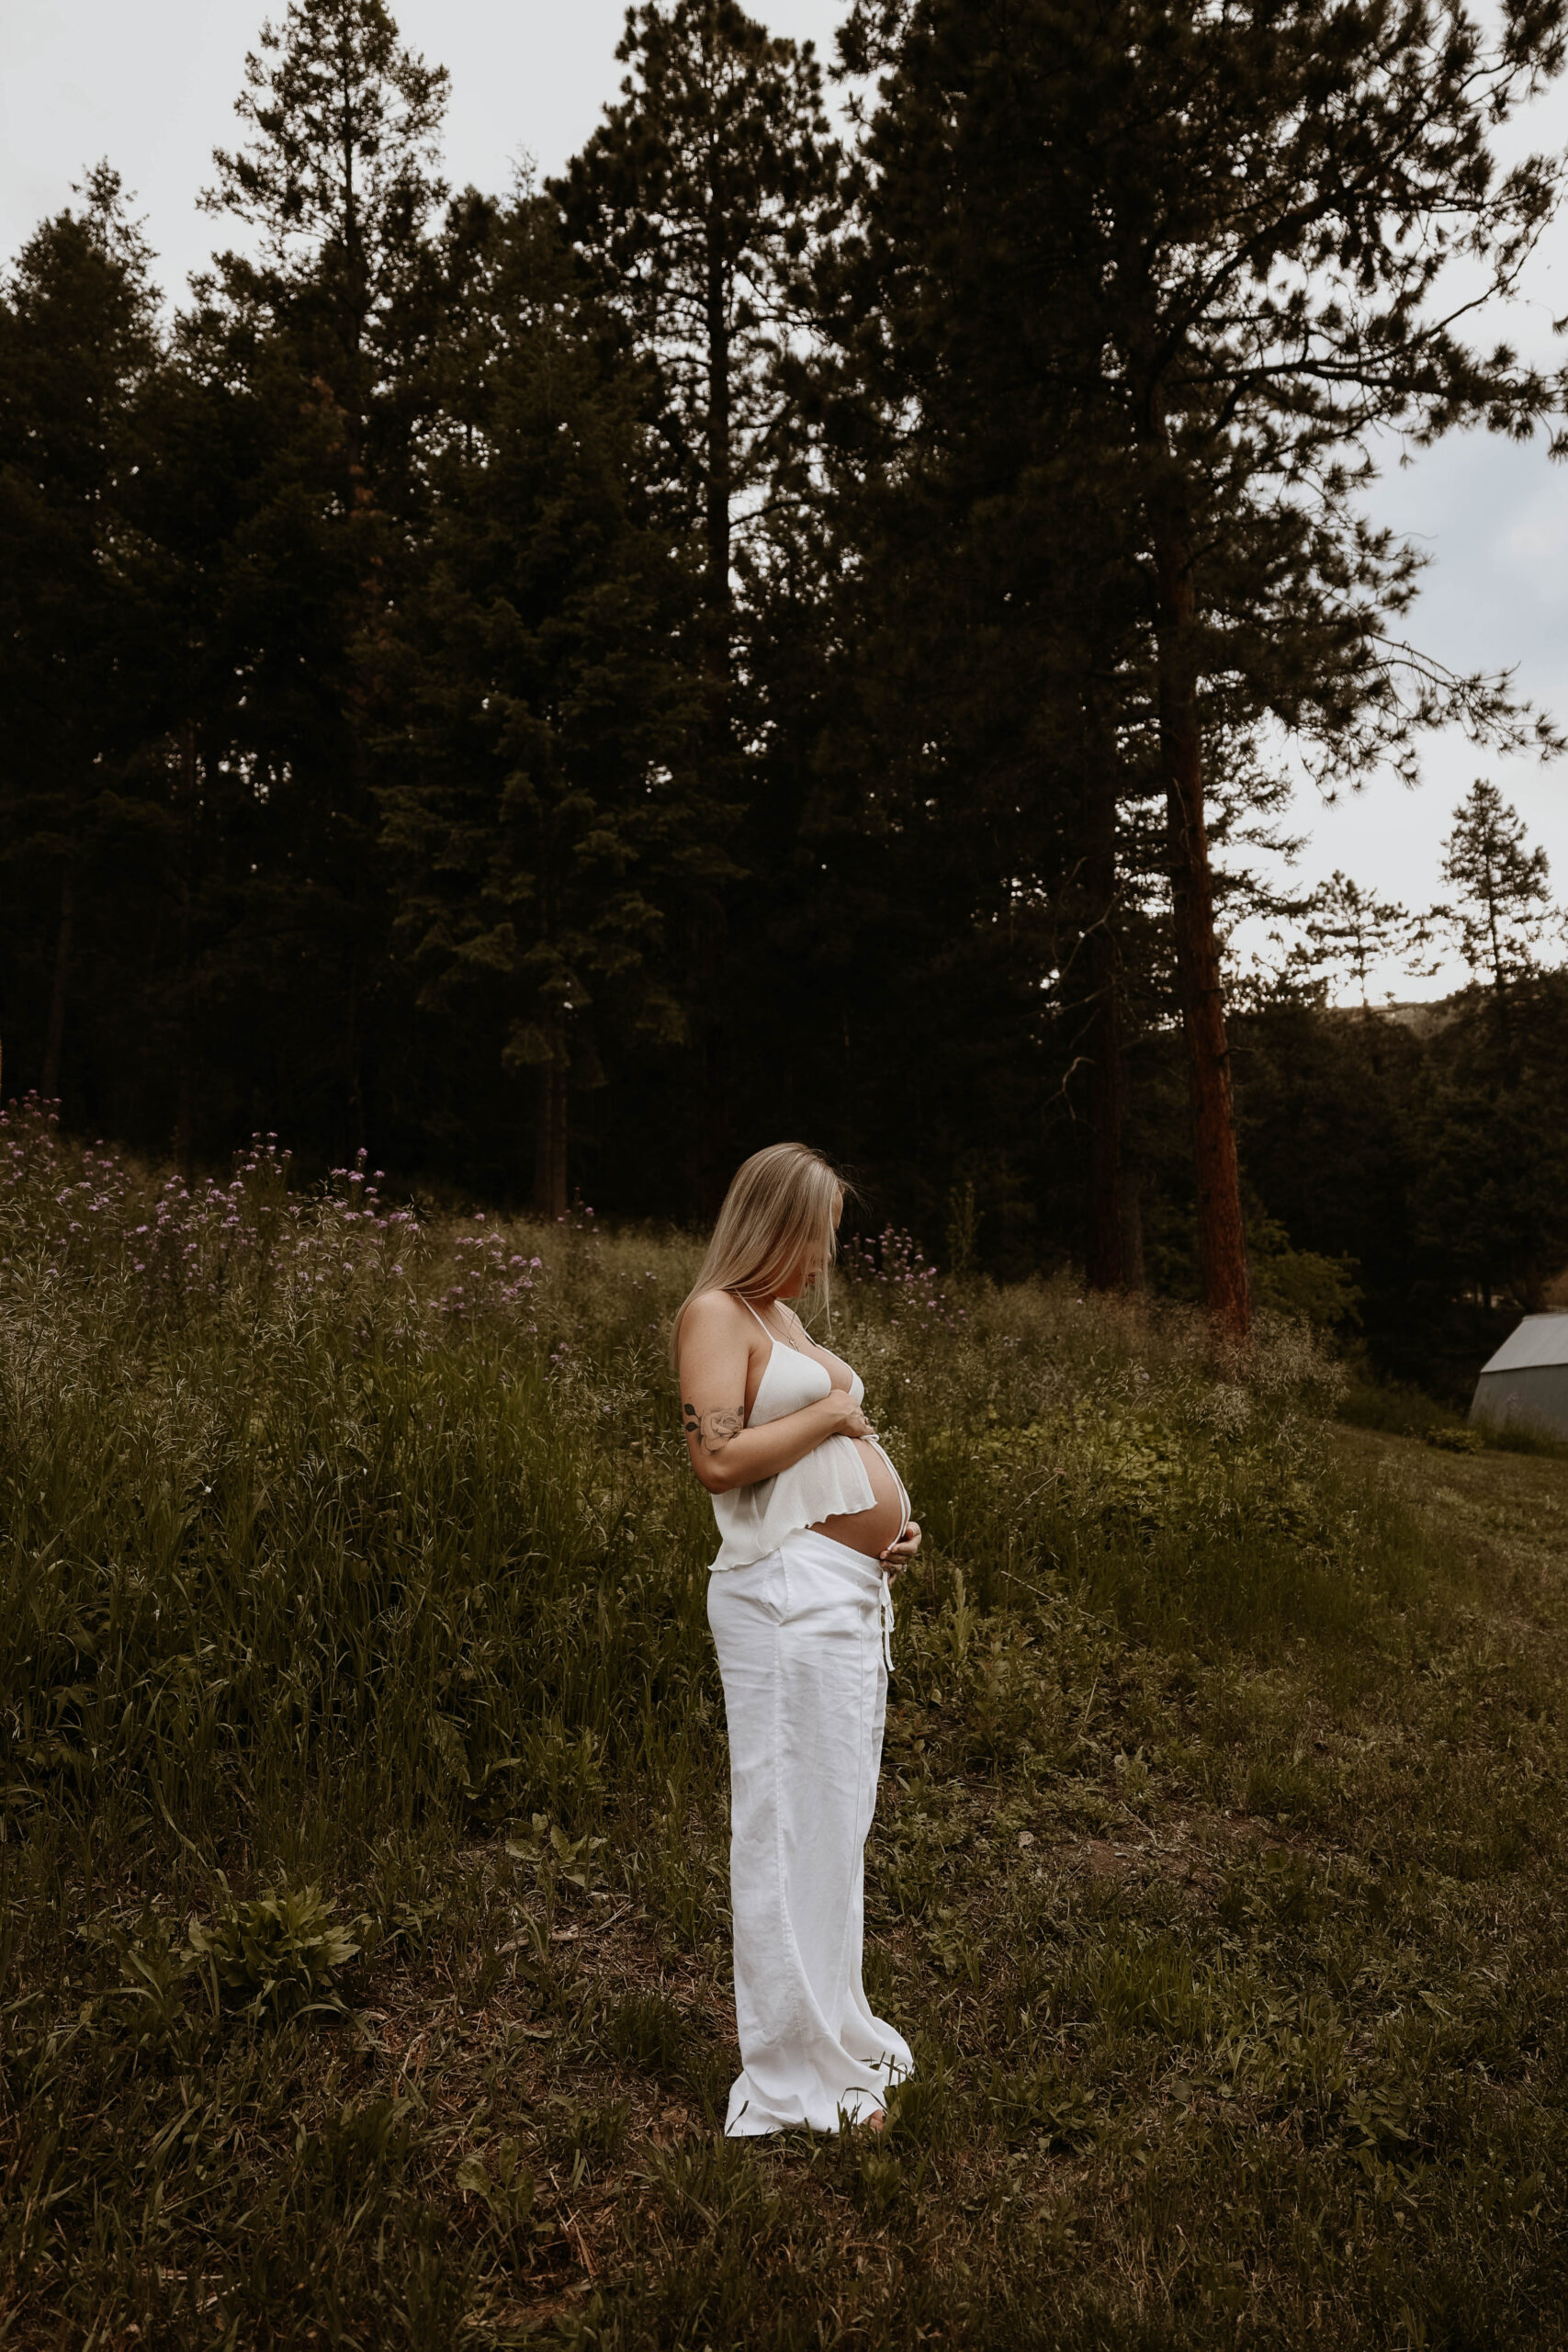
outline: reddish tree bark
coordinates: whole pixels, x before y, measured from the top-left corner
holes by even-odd
[[[1148,402],[1149,430],[1162,474],[1151,503],[1156,598],[1158,723],[1167,811],[1178,986],[1187,1047],[1194,1143],[1200,1272],[1204,1302],[1216,1326],[1231,1338],[1246,1339],[1251,1328],[1251,1308],[1235,1124],[1233,1091],[1205,815],[1202,751],[1197,685],[1197,620],[1191,544],[1157,388]]]

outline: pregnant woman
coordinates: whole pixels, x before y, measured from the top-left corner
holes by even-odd
[[[892,1610],[889,1579],[916,1553],[920,1536],[900,1479],[863,1416],[859,1375],[812,1340],[786,1302],[826,1284],[844,1197],[843,1182],[816,1151],[783,1143],[753,1155],[733,1179],[696,1283],[676,1318],[674,1337],[687,1441],[695,1474],[712,1496],[721,1544],[709,1581],[709,1616],[722,1672],[731,1761],[731,1875],[736,2002],[742,2068],[731,2090],[726,2133],[750,2137],[797,2125],[836,2131],[842,2117],[880,2127],[887,2088],[912,2070],[908,2044],[870,2011],[863,1988],[863,1850],[874,1806],[885,1717]]]

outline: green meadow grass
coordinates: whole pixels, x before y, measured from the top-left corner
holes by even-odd
[[[884,2135],[726,2144],[717,2132],[732,2070],[722,1705],[705,1615],[710,1512],[686,1467],[661,1335],[695,1259],[681,1238],[393,1219],[360,1170],[301,1204],[265,1148],[225,1187],[183,1191],[12,1111],[0,1129],[0,2345],[32,2346],[1506,2346],[1564,2341],[1564,1585],[1568,1463],[1340,1424],[1335,1369],[1290,1325],[1223,1363],[1183,1318],[1094,1306],[1063,1283],[943,1293],[895,1236],[835,1289],[833,1322],[918,1501],[927,1548],[901,1586],[883,1797],[869,1854],[867,1980],[919,2056]]]

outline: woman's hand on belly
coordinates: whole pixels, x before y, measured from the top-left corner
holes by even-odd
[[[879,1555],[880,1561],[889,1577],[893,1577],[914,1558],[921,1540],[921,1531],[918,1522],[910,1518],[900,1536]]]

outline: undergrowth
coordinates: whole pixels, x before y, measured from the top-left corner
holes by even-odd
[[[885,1784],[868,1878],[868,1989],[918,2051],[886,2136],[727,2144],[717,2135],[730,2074],[723,1713],[705,1613],[712,1514],[687,1469],[662,1340],[696,1255],[682,1238],[469,1219],[421,1227],[361,1164],[301,1199],[267,1138],[224,1185],[194,1187],[63,1143],[36,1106],[0,1120],[0,2341],[27,2344],[384,2344],[1170,2346],[1551,2343],[1563,2299],[1561,1611],[1562,1464],[1450,1454],[1334,1423],[1339,1378],[1314,1340],[1280,1320],[1245,1358],[1220,1362],[1190,1319],[1087,1300],[1068,1284],[947,1286],[897,1234],[858,1250],[834,1291],[833,1327],[915,1495],[927,1548],[901,1583]]]

